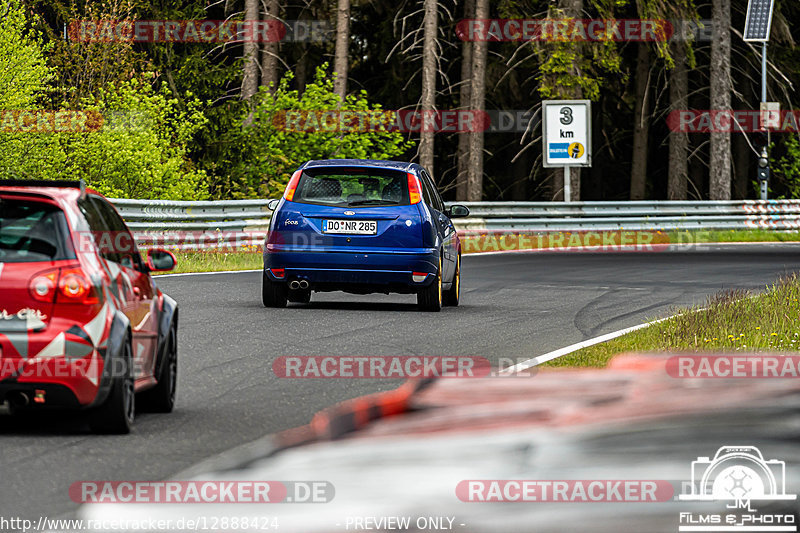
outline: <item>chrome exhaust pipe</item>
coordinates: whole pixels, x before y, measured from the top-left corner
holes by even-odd
[[[24,392],[18,391],[20,392],[13,392],[9,394],[8,399],[9,404],[13,407],[24,407],[28,405],[30,401],[28,395]]]
[[[304,279],[299,282],[299,288],[304,290],[309,288],[309,283],[308,281]]]
[[[297,290],[299,287],[300,289],[301,283],[297,280],[292,280],[289,284],[289,288],[293,290]]]

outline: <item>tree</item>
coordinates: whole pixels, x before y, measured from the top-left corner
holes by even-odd
[[[710,110],[720,112],[731,112],[731,74],[730,0],[712,0],[712,18],[713,38],[711,46],[710,75]],[[731,198],[731,139],[730,132],[714,132],[710,133],[709,184],[709,199],[714,200],[727,200]]]
[[[710,80],[716,84],[726,76],[710,75],[711,24],[704,24],[699,42],[648,41],[649,84],[644,73],[636,77],[639,43],[624,44],[613,38],[592,42],[560,38],[481,43],[486,54],[483,71],[473,74],[475,42],[452,39],[462,31],[457,20],[476,19],[473,0],[438,2],[437,48],[425,47],[424,1],[371,0],[367,2],[256,0],[260,19],[329,20],[334,31],[339,7],[348,6],[347,32],[340,31],[339,60],[345,64],[337,89],[366,89],[371,101],[389,109],[481,109],[472,99],[473,82],[483,82],[483,92],[475,101],[496,110],[536,112],[539,99],[585,98],[592,101],[593,157],[591,172],[582,168],[580,194],[593,199],[618,199],[630,196],[632,167],[640,178],[634,188],[653,198],[708,197],[708,186],[702,190],[710,166],[713,172],[731,165],[711,163],[709,133],[687,134],[665,130],[663,118],[671,111],[688,108],[711,109]],[[43,57],[53,76],[30,102],[31,107],[78,109],[86,101],[101,103],[100,89],[138,79],[160,92],[164,80],[181,111],[195,98],[201,102],[205,124],[190,138],[180,171],[203,170],[208,175],[209,195],[214,198],[251,197],[273,191],[263,185],[274,168],[285,168],[299,152],[286,159],[283,149],[265,153],[272,144],[251,142],[266,130],[243,129],[243,118],[254,117],[264,91],[258,89],[255,97],[241,100],[245,70],[243,42],[221,37],[207,42],[83,42],[62,37],[63,24],[78,20],[201,20],[245,19],[245,1],[164,1],[118,0],[97,3],[68,0],[18,0],[29,19],[28,36],[38,31],[47,50]],[[394,153],[403,160],[433,153],[437,180],[447,199],[468,199],[469,174],[472,178],[471,198],[550,200],[557,198],[563,178],[543,179],[538,116],[524,118],[509,112],[489,134],[436,134],[434,151],[415,132],[404,136],[427,145]],[[495,0],[483,10],[497,19],[589,18],[604,20],[698,20],[694,0]],[[800,3],[782,0],[775,5],[770,46],[770,99],[780,101],[782,109],[795,109],[800,87],[800,25]],[[257,86],[281,78],[286,70],[297,73],[290,86],[299,91],[314,78],[315,67],[330,57],[329,76],[333,69],[336,35],[322,39],[316,31],[302,42],[258,43],[256,55]],[[721,107],[749,109],[759,100],[759,49],[730,35],[731,103]],[[64,136],[28,135],[22,150],[9,151],[33,174],[50,172],[47,168],[32,168],[53,142],[66,143]],[[156,159],[174,165],[177,160],[159,155],[151,160],[140,159],[146,147],[160,152],[166,148],[160,142],[148,144],[143,137],[126,140],[118,133],[91,148],[108,150],[139,146],[129,157],[152,168]],[[739,134],[730,137],[740,196],[751,175],[742,171],[754,162],[750,140]],[[341,158],[337,134],[323,142],[335,148],[318,152],[301,134],[283,137],[309,149],[308,157],[326,154]],[[423,54],[434,50],[436,87],[428,84],[423,99]],[[24,51],[7,53],[0,78],[11,79],[15,63],[26,59]],[[733,31],[743,26],[745,1],[729,1]],[[787,154],[786,135],[772,135],[775,162]],[[32,93],[15,88],[5,93],[7,109]],[[39,81],[45,77],[34,68],[16,71],[17,80]],[[789,187],[776,174],[771,195],[788,194]],[[572,169],[574,198],[580,193],[576,169]],[[704,18],[712,18],[711,1],[701,5]],[[10,28],[12,17],[4,17],[0,32]],[[669,62],[661,48],[668,47],[676,65]],[[694,53],[700,58],[701,68],[694,69]],[[165,180],[180,175],[165,171]],[[6,147],[13,135],[2,137]],[[455,5],[457,21],[449,15]]]
[[[280,61],[279,52],[279,41],[273,41],[271,40],[263,43],[262,48],[261,85],[274,88],[278,85],[279,75],[278,69]],[[271,29],[276,24],[280,23],[280,19],[279,15],[280,7],[278,0],[262,0],[262,6],[264,10],[263,17],[263,21],[269,24]],[[269,36],[276,36],[275,31],[270,31]]]
[[[634,122],[630,195],[630,200],[641,200],[645,198],[645,190],[647,179],[647,168],[650,106],[649,100],[650,70],[650,55],[647,43],[639,43],[636,68],[636,93],[634,107]]]
[[[74,108],[82,101],[95,95],[110,84],[115,85],[128,81],[147,68],[146,61],[143,54],[134,50],[133,43],[127,41],[93,42],[81,39],[79,27],[71,27],[67,39],[47,28],[49,34],[48,51],[48,63],[52,68],[53,77],[48,88],[49,103],[45,104],[54,107],[64,105]],[[134,8],[129,4],[113,2],[107,4],[103,3],[88,3],[81,6],[71,3],[63,9],[63,19],[72,21],[85,20],[130,20],[134,15]],[[172,84],[171,69],[164,69],[165,76]]]
[[[595,100],[599,94],[600,80],[591,75],[592,65],[604,63],[585,56],[585,44],[569,42],[557,42],[540,47],[540,55],[542,62],[539,75],[540,83],[539,92],[543,97],[551,99],[579,99],[586,95]],[[580,19],[583,8],[583,0],[559,0],[558,5],[550,10],[549,18],[557,18]],[[551,188],[551,200],[563,199],[564,168],[554,168],[548,170],[548,178]],[[580,201],[581,167],[572,167],[570,171],[570,181],[571,191],[569,201]],[[598,47],[601,53],[605,53],[606,47]]]
[[[438,25],[437,0],[424,0],[424,26],[422,82],[421,110],[424,118],[435,111],[436,78],[437,72],[437,37]],[[421,127],[419,150],[421,164],[434,176],[434,136],[436,132],[431,128]],[[425,121],[423,117],[423,126]]]
[[[483,177],[484,135],[480,128],[477,128],[469,134],[469,165],[467,179],[467,201],[481,201],[483,192]],[[472,62],[472,74],[470,94],[470,111],[475,112],[483,112],[485,105],[485,89],[488,48],[488,41],[479,38],[474,44]],[[480,19],[489,19],[489,0],[476,0],[475,18]]]
[[[570,198],[564,198],[568,201],[579,201],[581,197],[581,167],[572,167],[570,173]],[[583,0],[560,0],[560,2],[563,12],[567,17],[580,20],[583,8]],[[580,85],[574,87],[573,94],[569,97],[579,99],[583,97],[583,92]],[[557,173],[563,183],[564,173],[563,169],[557,169]],[[573,75],[579,75],[577,69],[577,65],[573,65]]]
[[[243,126],[246,117],[251,111],[243,106],[238,107],[238,116],[231,117],[218,141],[213,147],[212,160],[225,167],[226,174],[220,185],[220,196],[236,198],[264,198],[273,197],[283,191],[292,172],[302,163],[310,159],[349,158],[389,159],[403,153],[414,145],[403,140],[402,133],[377,127],[362,130],[343,128],[330,129],[325,126],[324,114],[338,107],[343,111],[361,112],[380,111],[380,106],[370,104],[365,91],[347,95],[343,102],[335,92],[334,82],[327,74],[328,64],[323,64],[317,68],[313,81],[307,84],[302,94],[289,87],[294,74],[287,72],[273,91],[269,92],[263,86],[253,99],[252,111],[253,119],[249,126]]]
[[[347,93],[348,63],[348,55],[350,35],[350,0],[338,0],[336,12],[336,34],[334,64],[334,71],[336,75],[334,82],[334,90],[335,94],[339,95],[340,99],[344,100]]]
[[[43,43],[40,34],[30,31],[24,8],[19,0],[2,0],[0,4],[0,12],[2,19],[0,26],[0,105],[0,109],[10,110],[30,107],[41,97],[44,85],[55,73],[47,66],[45,56],[48,49]]]
[[[64,162],[52,176],[86,180],[89,185],[109,197],[183,200],[198,200],[207,198],[207,175],[196,168],[188,156],[188,146],[193,136],[207,120],[202,112],[202,103],[190,94],[183,95],[182,102],[175,98],[164,81],[155,89],[150,84],[150,76],[144,76],[119,85],[102,88],[94,100],[86,99],[81,108],[100,112],[108,121],[99,132],[80,134],[60,134],[58,149],[49,155],[50,160]]]
[[[472,61],[473,43],[469,38],[465,38],[462,43],[459,95],[459,102],[461,110],[468,110],[470,105],[470,98],[472,79]],[[457,172],[456,181],[457,185],[456,198],[460,201],[466,200],[468,195],[467,190],[469,159],[469,149],[470,137],[469,132],[458,132],[457,159]],[[464,19],[470,19],[474,17],[475,9],[475,0],[464,0]]]
[[[255,25],[259,20],[258,0],[245,0],[245,21],[250,24],[251,30],[244,38],[243,49],[243,76],[241,90],[241,95],[242,99],[249,100],[256,92],[258,88],[259,80],[258,43],[255,37]]]
[[[687,200],[688,172],[688,157],[689,141],[688,132],[682,131],[669,131],[668,179],[667,200]],[[669,73],[669,113],[675,113],[688,108],[688,81],[687,58],[687,44],[681,36],[672,43],[672,56],[675,64]]]

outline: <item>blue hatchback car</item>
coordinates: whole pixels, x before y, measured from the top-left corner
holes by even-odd
[[[264,253],[262,300],[266,307],[284,307],[289,302],[309,303],[312,291],[344,291],[357,294],[380,293],[416,294],[420,310],[439,311],[443,305],[458,306],[460,289],[461,245],[451,218],[468,216],[469,210],[462,205],[445,206],[428,172],[418,164],[394,161],[337,159],[312,161],[303,164],[292,176],[282,198],[271,203],[273,213]]]

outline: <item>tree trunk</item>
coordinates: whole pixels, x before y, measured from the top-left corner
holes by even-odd
[[[258,42],[254,39],[255,29],[254,25],[259,19],[259,15],[258,0],[245,0],[245,19],[252,25],[251,30],[251,35],[246,36],[243,45],[243,55],[244,59],[243,72],[243,77],[241,89],[241,99],[250,99],[257,91],[259,79],[258,66]]]
[[[748,199],[748,189],[750,170],[750,157],[751,151],[749,146],[745,137],[746,133],[737,132],[734,136],[733,140],[734,150],[734,189],[735,199]]]
[[[307,44],[301,45],[300,56],[295,66],[295,82],[300,96],[304,93],[307,82],[309,63],[309,48]]]
[[[713,38],[711,46],[710,85],[710,92],[711,110],[730,112],[731,102],[730,53],[731,49],[730,29],[730,0],[712,0],[712,18]],[[730,132],[711,132],[710,137],[709,178],[709,196],[711,200],[726,200],[731,198],[731,143]]]
[[[687,200],[687,194],[689,137],[687,132],[677,131],[669,131],[668,192],[667,196],[669,200]],[[672,55],[675,63],[674,67],[669,73],[669,83],[670,113],[688,109],[688,74],[686,60],[686,46],[683,40],[675,40],[672,46]]]
[[[580,201],[581,197],[581,167],[572,167],[570,171],[570,197],[567,201]],[[583,10],[583,0],[561,0],[563,8],[567,17],[581,19]],[[574,94],[570,97],[576,99],[580,99],[584,96],[580,87],[575,87]],[[563,169],[562,172],[561,170],[563,184]]]
[[[262,60],[261,85],[271,87],[273,91],[277,86],[279,79],[279,41],[267,42],[262,44]],[[264,10],[263,22],[273,25],[279,22],[279,10],[280,8],[278,0],[262,0],[262,6]],[[277,37],[276,33],[273,31],[268,35]]]
[[[647,166],[650,106],[649,99],[650,54],[647,43],[639,43],[636,71],[636,88],[634,116],[633,145],[630,184],[630,200],[644,200],[647,177]]]
[[[428,170],[430,174],[434,176],[434,140],[435,130],[425,127],[426,117],[434,112],[435,108],[436,79],[437,65],[437,50],[436,46],[438,26],[437,0],[424,0],[424,34],[421,106],[423,120],[423,125],[421,129],[419,150],[420,164]]]
[[[551,184],[551,196],[552,200],[557,201],[564,199],[564,173],[563,168],[551,168],[548,174],[548,178]],[[583,0],[559,0],[558,5],[561,15],[555,18],[581,18],[583,9]],[[571,167],[570,172],[570,197],[566,201],[580,201],[581,195],[581,167]],[[582,99],[582,90],[577,86],[570,89],[565,89],[562,98],[567,99]],[[581,43],[573,43],[580,55]]]
[[[528,185],[530,178],[530,174],[532,170],[532,163],[531,158],[532,152],[527,150],[519,155],[514,163],[512,163],[511,172],[514,180],[511,187],[510,193],[512,201],[523,201],[528,200]]]
[[[334,82],[334,91],[343,101],[347,92],[348,62],[348,53],[350,34],[349,30],[350,14],[350,0],[338,0],[336,14],[336,35],[334,65],[334,71],[336,75]]]
[[[467,190],[467,180],[469,164],[469,148],[470,136],[468,132],[458,132],[457,161],[457,186],[456,197],[458,201],[465,201],[468,195]],[[460,108],[468,111],[470,107],[470,97],[472,78],[472,65],[473,43],[466,39],[462,44],[462,58],[459,96]],[[464,9],[464,19],[470,19],[474,17],[475,5],[475,0],[465,0]]]
[[[482,200],[483,184],[483,158],[484,142],[483,131],[472,131],[469,135],[469,160],[467,182],[467,201],[478,201]],[[480,40],[473,43],[472,72],[472,86],[470,92],[470,110],[474,112],[483,112],[485,104],[485,81],[488,50],[488,42]],[[476,6],[475,19],[489,19],[489,0],[476,0]]]
[[[688,161],[689,168],[688,173],[687,195],[689,199],[705,200],[704,193],[707,189],[707,180],[706,167],[703,162],[708,159],[708,148],[706,147],[698,152],[696,155]],[[691,134],[689,141],[689,146],[699,146],[704,140],[706,134]]]
[[[299,56],[294,67],[295,83],[298,91],[301,96],[304,93],[307,81],[309,65],[309,54],[310,48],[307,42],[296,43],[299,47]],[[307,10],[303,9],[299,17],[300,20],[311,24],[313,16],[313,11],[310,15]]]

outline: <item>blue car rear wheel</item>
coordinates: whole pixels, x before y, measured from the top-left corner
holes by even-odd
[[[420,290],[417,296],[419,310],[437,312],[441,310],[443,301],[442,278],[441,274],[442,270],[441,258],[440,256],[436,277],[430,285]]]
[[[274,282],[267,277],[266,273],[262,273],[262,302],[265,307],[281,308],[286,307],[287,303],[288,289],[286,283]]]
[[[461,254],[458,255],[452,282],[450,289],[444,291],[443,303],[447,306],[458,306],[460,297],[460,272]]]

